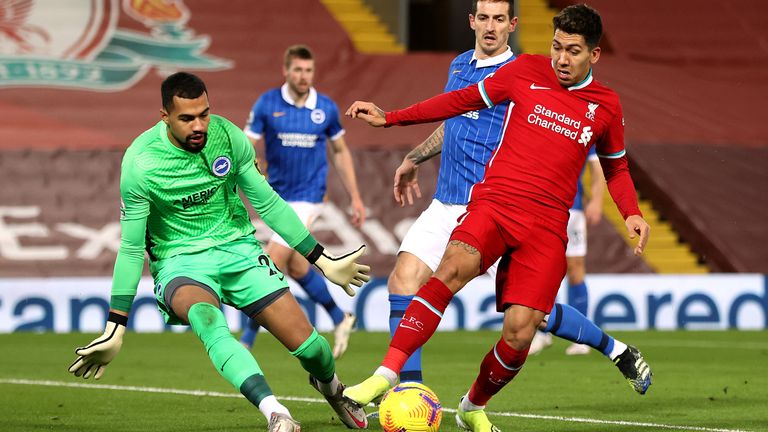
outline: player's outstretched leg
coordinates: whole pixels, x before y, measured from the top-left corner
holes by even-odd
[[[240,344],[231,334],[224,316],[220,309],[208,303],[196,303],[190,307],[188,314],[190,325],[195,333],[202,342],[209,356],[217,371],[263,413],[267,420],[271,421],[273,414],[278,414],[283,418],[291,419],[291,415],[286,407],[279,403],[273,394],[257,362],[247,349]]]
[[[616,340],[601,329],[580,312],[571,306],[566,304],[556,303],[552,309],[546,323],[545,332],[550,332],[556,336],[573,342],[579,344],[585,344],[599,351],[612,360],[613,360],[626,349],[626,345],[620,341]]]
[[[652,371],[639,350],[633,346],[628,346],[626,350],[613,361],[627,380],[632,388],[641,395],[646,393],[651,384]]]
[[[356,429],[366,429],[368,424],[365,411],[359,406],[346,399],[342,395],[345,387],[338,378],[335,372],[335,362],[332,355],[330,346],[325,338],[320,335],[313,329],[311,335],[295,350],[290,353],[298,359],[302,366],[310,375],[310,384],[323,395],[344,424],[349,428]]]
[[[253,346],[256,337],[260,328],[260,327],[253,318],[248,318],[247,324],[240,339],[241,344],[245,347],[250,350]]]
[[[381,365],[373,375],[358,385],[349,387],[344,391],[344,395],[360,405],[364,406],[383,395],[386,391],[397,383],[398,376],[408,358],[412,355],[414,351],[424,345],[434,333],[440,322],[443,313],[453,297],[453,293],[443,282],[433,276],[425,285],[421,287],[407,309],[393,338],[390,343],[389,348]]]

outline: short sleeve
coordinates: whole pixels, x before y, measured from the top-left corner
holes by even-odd
[[[596,143],[596,153],[600,158],[617,159],[626,155],[624,139],[624,123],[623,110],[620,103],[617,103],[615,112],[610,121],[606,131],[603,135],[603,138]]]
[[[264,96],[262,95],[253,106],[250,112],[246,125],[243,130],[248,137],[258,140],[263,136],[265,126],[264,115],[265,105]]]
[[[326,134],[331,140],[335,140],[344,135],[345,131],[342,126],[340,122],[339,111],[337,105],[331,100],[328,116],[328,125],[326,130]]]

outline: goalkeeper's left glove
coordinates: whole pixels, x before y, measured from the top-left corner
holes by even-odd
[[[127,316],[121,315],[114,312],[110,312],[104,333],[86,346],[77,348],[75,352],[78,356],[74,363],[69,367],[68,371],[72,373],[77,377],[82,376],[85,380],[93,376],[96,380],[100,379],[104,372],[106,367],[114,358],[120,350],[127,323]]]
[[[366,282],[370,280],[369,272],[370,266],[359,264],[355,261],[365,252],[365,245],[360,246],[357,250],[338,257],[327,254],[319,243],[307,257],[308,261],[316,266],[323,274],[327,279],[343,288],[349,296],[355,296],[355,290],[349,286],[350,284],[360,287]]]

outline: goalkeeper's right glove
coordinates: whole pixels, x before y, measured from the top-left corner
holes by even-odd
[[[365,245],[360,246],[357,250],[341,256],[337,257],[327,254],[319,243],[307,257],[308,261],[316,266],[323,274],[327,279],[343,288],[349,296],[355,296],[355,290],[349,286],[350,284],[360,287],[370,279],[369,273],[370,267],[366,265],[359,264],[355,261],[365,252]]]
[[[114,312],[110,312],[104,333],[86,346],[77,348],[75,352],[78,356],[74,363],[69,367],[68,371],[72,373],[77,377],[82,376],[85,380],[93,376],[96,380],[100,379],[104,372],[107,365],[111,362],[121,349],[122,339],[126,329],[127,321],[127,316],[121,315]]]

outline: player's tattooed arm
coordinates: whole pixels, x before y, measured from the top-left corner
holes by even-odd
[[[444,123],[441,123],[439,127],[421,144],[408,153],[406,157],[416,165],[418,165],[441,153],[444,137]]]
[[[478,255],[479,251],[474,247],[466,243],[456,240],[452,240],[448,243],[452,246],[458,247],[462,249],[466,252],[471,255]]]

